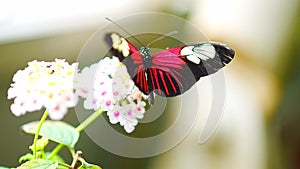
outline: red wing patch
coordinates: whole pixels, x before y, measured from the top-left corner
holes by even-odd
[[[150,70],[150,78],[154,80],[151,84],[153,89],[157,89],[156,94],[161,95],[169,96],[169,97],[178,95],[184,92],[190,88],[196,81],[194,77],[192,72],[184,59],[185,57],[179,54],[183,46],[178,47],[165,50],[153,55],[152,66]]]

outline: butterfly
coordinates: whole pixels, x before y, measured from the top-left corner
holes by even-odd
[[[150,48],[143,46],[139,50],[130,42],[119,34],[114,32],[113,32],[106,35],[106,39],[111,46],[111,52],[118,57],[121,62],[126,65],[129,74],[137,87],[146,95],[150,95],[149,103],[153,104],[154,100],[153,93],[161,96],[170,97],[180,95],[187,91],[202,77],[216,72],[234,59],[235,51],[226,45],[221,43],[207,42],[202,43],[178,46],[164,50],[152,55],[150,53]]]

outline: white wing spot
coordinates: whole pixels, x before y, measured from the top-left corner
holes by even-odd
[[[188,55],[186,58],[190,61],[196,64],[199,64],[201,61],[197,56],[193,55]]]
[[[112,43],[113,43],[112,47],[120,52],[122,52],[123,56],[126,57],[129,55],[129,50],[130,50],[129,46],[127,42],[124,38],[119,36],[118,34],[114,33],[111,34]]]
[[[180,54],[184,56],[190,61],[196,64],[200,64],[201,61],[205,61],[211,59],[212,59],[215,57],[216,53],[215,49],[213,45],[209,43],[205,43],[197,46],[191,45],[192,46],[187,46],[181,49]]]
[[[187,47],[182,48],[180,52],[181,55],[185,56],[189,55],[193,55],[194,53],[192,49],[193,49],[193,46],[185,46]]]
[[[208,43],[204,43],[206,44],[203,44],[199,46],[194,47],[193,52],[194,50],[194,54],[202,60],[206,60],[214,58],[216,53],[214,46]]]
[[[196,64],[199,64],[201,61],[198,57],[194,55],[194,53],[192,49],[195,47],[192,46],[187,46],[183,48],[182,48],[180,52],[181,55],[186,56],[187,59],[192,62]]]

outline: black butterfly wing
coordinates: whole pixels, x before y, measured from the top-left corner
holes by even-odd
[[[138,50],[127,40],[123,37],[117,33],[113,32],[114,33],[110,33],[106,34],[105,39],[111,47],[111,51],[113,55],[118,57],[120,61],[123,61],[123,59],[127,58],[127,57],[132,55],[132,53],[138,53]]]
[[[147,84],[149,84],[149,88],[153,89],[157,89],[155,92],[156,94],[165,96],[170,97],[182,94],[189,89],[202,77],[216,72],[230,62],[233,58],[235,53],[232,49],[227,46],[223,44],[217,43],[201,43],[199,44],[180,46],[162,51],[154,55],[152,61],[152,66],[149,71],[149,74],[151,82]]]
[[[195,77],[198,81],[200,77],[206,76],[216,72],[231,62],[231,61],[234,57],[235,53],[233,49],[229,48],[227,45],[219,43],[199,43],[201,44],[189,45],[184,47],[180,52],[181,55],[185,56],[185,60],[195,76]]]

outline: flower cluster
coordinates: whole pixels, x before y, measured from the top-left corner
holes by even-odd
[[[8,99],[14,99],[14,103],[10,106],[12,111],[17,117],[28,112],[39,110],[44,107],[48,110],[50,118],[56,120],[62,119],[66,113],[68,108],[73,107],[77,104],[79,96],[85,98],[84,104],[84,108],[96,110],[101,109],[107,112],[110,122],[114,124],[119,123],[124,127],[125,131],[129,133],[133,131],[138,122],[144,116],[146,103],[143,99],[145,97],[134,84],[129,75],[125,66],[115,57],[111,58],[107,57],[99,62],[83,69],[80,74],[78,71],[78,63],[69,64],[63,60],[57,59],[53,62],[35,61],[29,62],[27,67],[23,70],[20,70],[14,75],[12,84],[8,91]]]
[[[146,103],[143,99],[144,96],[134,84],[127,72],[126,66],[121,63],[116,57],[108,58],[110,57],[106,57],[99,62],[83,69],[76,79],[78,83],[77,86],[77,94],[87,99],[84,102],[84,107],[87,109],[92,109],[96,110],[101,109],[108,112],[107,114],[111,123],[115,124],[119,122],[121,126],[124,126],[125,131],[129,133],[133,131],[138,123],[138,119],[143,118],[145,111],[145,107]]]
[[[23,70],[19,70],[13,77],[13,82],[10,87],[8,91],[8,99],[14,99],[14,103],[10,106],[13,113],[17,116],[23,115],[28,112],[39,110],[44,107],[48,110],[50,118],[57,120],[62,119],[66,113],[68,108],[73,107],[77,104],[78,97],[75,93],[73,85],[73,80],[75,75],[78,71],[78,64],[74,63],[70,66],[65,60],[57,59],[53,62],[36,61],[29,62],[27,67]]]

